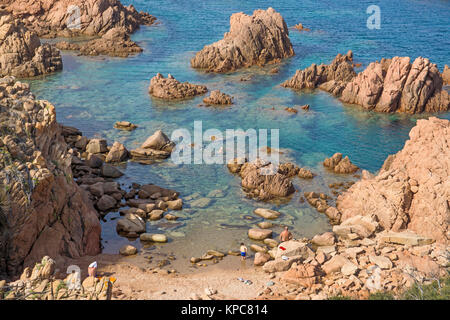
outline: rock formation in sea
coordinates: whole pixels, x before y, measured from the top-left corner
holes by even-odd
[[[298,173],[298,167],[295,173],[291,174],[289,171],[284,171],[280,168],[276,168],[269,162],[259,159],[253,162],[247,162],[246,159],[235,159],[227,165],[230,172],[238,174],[242,180],[241,183],[243,190],[251,197],[260,200],[269,200],[288,197],[295,192],[295,189],[290,178],[294,175]],[[273,172],[273,174],[268,173]]]
[[[186,82],[182,83],[169,74],[166,79],[162,74],[159,73],[151,79],[149,89],[149,93],[154,97],[167,100],[175,100],[191,98],[195,96],[204,94],[208,91],[206,86],[202,85],[197,85]]]
[[[219,90],[215,90],[211,92],[209,97],[204,98],[203,101],[205,104],[220,105],[229,105],[233,104],[233,99],[230,95],[223,93]]]
[[[353,173],[357,171],[359,168],[351,162],[347,155],[344,159],[341,153],[335,153],[333,156],[324,160],[323,165],[336,173],[345,174]]]
[[[4,76],[31,77],[51,73],[62,69],[62,60],[59,50],[48,44],[42,44],[35,33],[27,29],[19,19],[15,19],[4,11],[0,11],[0,77]]]
[[[323,65],[318,66],[314,64],[303,70],[298,70],[294,77],[284,82],[282,86],[299,90],[306,88],[319,88],[332,94],[345,103],[358,105],[368,110],[391,113],[396,112],[412,114],[426,112],[442,112],[450,109],[450,98],[448,92],[443,88],[444,80],[436,65],[431,63],[427,58],[418,57],[412,64],[409,57],[395,57],[391,59],[383,59],[379,62],[373,62],[363,71],[357,74],[353,70],[351,50],[346,56],[338,55],[330,65]]]
[[[442,89],[443,85],[443,79],[436,65],[431,63],[427,58],[418,57],[411,65],[409,57],[394,57],[394,58],[371,63],[364,71],[360,73],[351,81],[347,85],[343,91],[340,99],[346,103],[357,104],[368,110],[374,110],[380,112],[399,112],[412,114],[426,112],[440,112],[447,111],[450,107],[450,98],[448,92]]]
[[[101,229],[97,214],[85,191],[80,188],[74,181],[71,168],[72,152],[64,140],[61,126],[56,122],[55,109],[49,102],[42,100],[35,100],[27,84],[15,81],[13,77],[0,78],[0,117],[1,129],[0,193],[1,197],[0,216],[0,272],[5,272],[11,275],[21,271],[22,267],[39,260],[44,256],[49,254],[56,258],[62,255],[75,258],[85,255],[94,255],[100,252],[100,237]]]
[[[338,54],[332,62],[331,64],[327,65],[323,64],[319,65],[313,64],[309,67],[303,70],[297,70],[294,76],[290,79],[284,82],[282,86],[298,90],[305,89],[313,89],[318,87],[335,95],[339,95],[345,87],[348,82],[356,76],[356,74],[352,67],[353,57],[352,51],[350,51],[345,55]]]
[[[142,25],[151,25],[155,22],[156,18],[145,12],[138,12],[133,5],[125,6],[118,0],[6,0],[5,9],[25,23],[27,27],[35,32],[38,36],[43,38],[93,36],[101,38],[82,43],[61,42],[57,46],[63,50],[79,50],[81,55],[97,55],[102,54],[111,56],[126,57],[131,54],[139,53],[143,50],[135,43],[129,39],[129,35],[137,30]]]
[[[450,197],[450,121],[433,117],[426,120],[418,120],[416,125],[409,133],[410,138],[400,152],[387,158],[379,173],[375,177],[365,171],[362,180],[354,184],[349,190],[338,197],[337,206],[342,215],[342,221],[357,215],[376,217],[383,229],[397,231],[407,229],[440,242],[447,244],[450,236],[448,227],[450,215],[449,201]]]
[[[116,57],[127,57],[131,55],[139,53],[143,51],[136,43],[130,40],[130,36],[126,33],[125,29],[117,27],[118,28],[113,28],[108,31],[100,38],[85,42],[77,43],[65,41],[62,41],[55,44],[56,47],[61,50],[68,50],[79,51],[81,55],[91,56],[106,55]]]
[[[52,38],[57,37],[71,37],[83,35],[91,36],[104,35],[111,29],[118,27],[124,28],[129,35],[138,29],[142,25],[150,25],[154,23],[156,18],[144,12],[138,12],[133,5],[125,6],[118,0],[6,0],[6,10],[11,12],[16,17],[22,19],[29,29],[35,31],[39,37]]]
[[[233,14],[230,18],[230,31],[225,34],[223,39],[206,46],[191,59],[191,66],[195,68],[202,69],[207,71],[220,73],[227,72],[254,65],[264,65],[278,62],[282,59],[290,57],[294,55],[294,51],[290,41],[288,28],[282,16],[271,7],[266,10],[255,10],[251,16],[241,12]]]

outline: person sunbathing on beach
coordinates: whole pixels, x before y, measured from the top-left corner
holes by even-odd
[[[288,231],[288,227],[286,226],[285,225],[284,230],[280,235],[279,238],[281,243],[282,242],[283,242],[291,240],[293,237],[293,235]]]
[[[247,251],[248,250],[246,246],[245,247],[244,243],[241,243],[240,250],[241,255],[241,259],[244,260],[246,259]]]

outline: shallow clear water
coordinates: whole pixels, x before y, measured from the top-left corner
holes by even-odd
[[[323,171],[321,161],[336,152],[344,153],[358,166],[373,172],[378,170],[387,156],[401,149],[417,119],[429,115],[413,116],[378,114],[343,105],[328,94],[320,91],[298,93],[278,85],[294,74],[296,69],[304,68],[313,63],[329,63],[337,53],[346,53],[350,48],[354,54],[354,60],[366,66],[369,62],[392,56],[428,57],[441,68],[450,62],[450,13],[449,1],[376,1],[381,9],[381,30],[368,30],[366,9],[372,1],[272,1],[191,1],[188,5],[181,1],[139,1],[121,1],[134,4],[138,10],[146,10],[159,19],[159,25],[141,28],[133,37],[145,50],[142,54],[126,59],[79,57],[68,52],[63,55],[64,69],[61,73],[29,81],[36,96],[50,101],[56,106],[58,122],[80,128],[87,137],[106,137],[110,143],[118,139],[130,149],[135,148],[158,128],[169,134],[180,127],[192,130],[194,120],[202,120],[204,130],[211,128],[225,129],[280,128],[280,147],[285,151],[284,155],[301,166],[307,166],[320,175],[310,182],[295,180],[298,191],[324,191],[329,194],[328,184],[343,179]],[[215,199],[206,209],[190,208],[187,200],[179,226],[163,226],[160,222],[147,226],[150,232],[167,232],[171,240],[162,250],[178,252],[188,257],[202,254],[205,250],[213,248],[222,250],[235,249],[241,240],[248,242],[245,230],[255,222],[245,220],[242,216],[261,206],[276,209],[283,213],[280,223],[290,225],[297,237],[310,236],[330,228],[325,216],[298,201],[298,192],[288,204],[278,205],[258,203],[243,196],[238,178],[229,174],[225,166],[192,165],[178,166],[168,162],[146,166],[130,162],[123,168],[125,175],[120,182],[153,183],[175,189],[185,198],[196,192],[204,198],[213,190],[224,190],[224,197]],[[281,13],[290,27],[299,22],[313,32],[291,31],[290,36],[296,55],[282,63],[278,74],[269,74],[271,67],[250,69],[227,75],[206,74],[190,68],[189,59],[205,45],[221,39],[229,27],[229,17],[232,13],[242,11],[250,14],[254,9],[270,7]],[[207,85],[209,90],[219,89],[235,97],[235,105],[224,108],[198,107],[203,97],[176,103],[163,102],[152,99],[147,92],[149,81],[157,72],[174,75],[178,80]],[[110,213],[103,227],[104,252],[116,253],[119,246],[128,240],[115,235],[116,213]],[[133,132],[120,132],[112,127],[117,120],[126,120],[137,124],[139,128]],[[284,111],[285,106],[311,104],[311,112],[292,115]],[[253,74],[253,80],[246,82],[238,81],[242,76]],[[437,115],[449,119],[450,113]]]

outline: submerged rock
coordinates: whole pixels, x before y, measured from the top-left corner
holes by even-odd
[[[154,97],[167,100],[175,100],[191,98],[198,95],[201,95],[207,92],[206,86],[202,85],[197,85],[186,82],[182,83],[169,74],[167,78],[164,78],[162,74],[159,73],[151,79],[149,89],[149,93]]]
[[[294,52],[292,45],[289,38],[289,32],[286,24],[281,15],[272,8],[265,10],[254,10],[252,17],[241,12],[233,14],[230,19],[230,31],[225,34],[223,39],[210,45],[206,46],[191,59],[191,66],[195,68],[203,69],[214,72],[227,72],[254,65],[264,65],[270,63],[279,62],[281,59],[293,56]]]
[[[58,49],[63,50],[79,51],[80,55],[91,56],[105,55],[115,57],[125,57],[142,52],[142,48],[138,46],[135,42],[131,41],[129,36],[124,28],[113,28],[108,31],[100,38],[81,43],[71,43],[66,41],[62,41],[55,44]]]
[[[255,214],[260,216],[266,219],[275,219],[279,217],[280,215],[280,213],[276,211],[268,209],[260,208],[258,208],[254,210],[254,212]]]

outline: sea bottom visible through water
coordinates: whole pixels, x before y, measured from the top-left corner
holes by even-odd
[[[355,61],[363,63],[362,70],[372,61],[396,55],[416,57],[422,54],[437,64],[441,71],[449,53],[421,41],[421,32],[426,32],[428,42],[442,43],[442,34],[448,33],[448,4],[436,1],[411,5],[406,0],[395,3],[403,9],[396,10],[391,2],[381,0],[382,26],[377,32],[368,30],[365,24],[367,17],[365,10],[370,3],[345,1],[337,3],[330,1],[286,1],[281,4],[251,1],[210,1],[206,7],[183,6],[173,1],[156,2],[140,0],[132,2],[138,10],[146,10],[158,18],[159,24],[142,28],[131,37],[145,50],[141,54],[125,59],[101,57],[81,57],[69,52],[63,52],[64,71],[29,81],[34,95],[54,103],[59,123],[79,128],[87,138],[99,137],[106,138],[109,144],[120,140],[129,150],[136,148],[157,130],[162,129],[169,137],[175,129],[185,128],[192,132],[194,121],[202,121],[203,130],[215,128],[223,132],[227,129],[279,129],[281,159],[309,169],[317,175],[313,180],[293,179],[297,190],[288,203],[265,203],[246,198],[240,187],[240,179],[228,172],[226,165],[177,165],[169,160],[149,165],[130,162],[119,167],[126,174],[117,181],[126,189],[133,182],[141,184],[151,183],[178,191],[184,202],[183,210],[174,212],[180,219],[173,222],[163,220],[147,223],[147,233],[166,233],[170,242],[144,248],[139,241],[118,236],[115,226],[120,216],[118,212],[110,212],[102,222],[102,237],[103,253],[117,254],[122,244],[131,243],[144,253],[174,254],[177,259],[172,264],[190,271],[189,258],[201,256],[209,249],[224,251],[239,249],[240,242],[251,244],[246,231],[261,221],[252,211],[259,207],[270,208],[283,213],[275,222],[273,238],[278,238],[282,225],[289,226],[295,238],[310,237],[332,229],[327,217],[299,199],[305,192],[314,191],[332,195],[329,183],[356,181],[358,176],[333,174],[323,168],[322,161],[337,152],[347,155],[354,164],[373,173],[379,170],[387,156],[401,150],[415,121],[431,115],[378,114],[343,104],[328,94],[319,90],[298,92],[280,87],[280,83],[293,76],[296,70],[307,67],[312,63],[329,63],[336,54],[353,50]],[[234,12],[251,13],[255,8],[273,7],[282,14],[289,27],[299,22],[313,30],[305,34],[290,29],[290,38],[297,55],[274,66],[248,68],[231,74],[211,74],[192,69],[189,64],[190,58],[205,45],[220,39],[229,28],[229,16]],[[203,96],[183,101],[167,102],[151,98],[148,92],[149,79],[159,72],[166,76],[169,72],[178,80],[207,85],[209,91],[218,89],[234,97],[234,105],[226,107],[201,107]],[[123,132],[113,128],[114,123],[121,120],[134,122],[139,128],[132,132]],[[310,112],[301,110],[296,114],[287,113],[284,108],[310,104]],[[450,113],[435,115],[449,120]],[[279,67],[279,73],[270,73],[273,67]],[[427,16],[417,13],[427,11]]]

